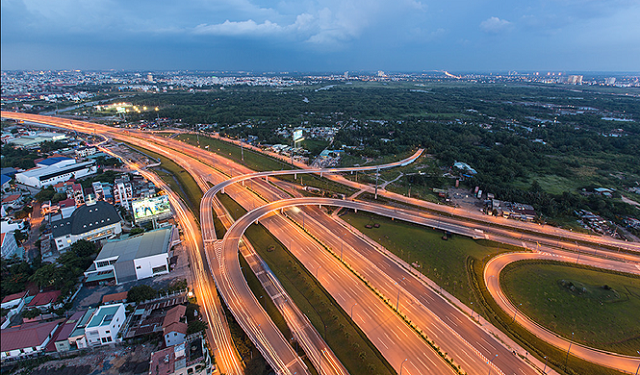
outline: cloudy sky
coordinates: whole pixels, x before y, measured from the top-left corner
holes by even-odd
[[[281,71],[339,71],[352,70],[418,71],[442,69],[456,71],[540,70],[545,71],[640,71],[640,0],[299,0],[1,0],[1,69],[125,69],[148,70],[179,69]]]

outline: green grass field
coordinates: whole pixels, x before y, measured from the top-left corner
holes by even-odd
[[[498,253],[505,250],[495,247],[489,247],[468,238],[455,235],[447,240],[442,240],[443,232],[417,225],[366,213],[356,213],[350,212],[341,217],[346,221],[365,234],[404,260],[419,266],[417,269],[460,300],[477,311],[481,312],[472,289],[467,269],[467,258],[471,257],[480,260],[487,256]],[[366,229],[365,225],[374,223],[381,224],[379,228]]]
[[[209,146],[209,151],[214,152],[226,158],[228,158],[253,170],[258,171],[266,171],[288,169],[292,169],[291,165],[278,160],[266,155],[253,151],[244,149],[244,162],[242,159],[242,151],[240,147],[234,144],[206,136],[197,136],[193,134],[181,134],[174,139],[179,140],[194,145],[198,145],[198,139],[201,147]]]
[[[517,305],[522,303],[521,310],[535,321],[567,338],[571,338],[573,332],[576,341],[598,348],[630,355],[637,355],[636,350],[640,349],[640,277],[627,276],[555,263],[538,263],[518,262],[508,267],[503,273],[501,282],[510,299]]]
[[[350,373],[354,375],[395,374],[393,369],[366,336],[352,321],[339,305],[294,256],[274,237],[261,225],[251,225],[245,234],[254,247],[256,251],[269,266],[295,303],[308,318]],[[238,204],[225,194],[219,194],[219,198],[233,217],[238,217],[243,215],[245,211]]]

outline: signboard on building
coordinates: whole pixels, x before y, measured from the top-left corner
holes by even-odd
[[[156,197],[140,199],[132,202],[132,207],[136,223],[144,222],[156,219],[164,219],[172,216],[169,200],[167,195],[162,195]]]
[[[295,129],[293,133],[293,139],[295,143],[303,138],[303,133],[302,129]]]

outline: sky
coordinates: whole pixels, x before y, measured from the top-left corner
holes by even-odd
[[[94,70],[114,69],[137,70],[222,70],[268,72],[386,71],[395,72],[446,70],[454,72],[515,71],[640,71],[640,0],[280,0],[1,0],[0,59],[2,70],[28,69],[56,70],[71,69]]]

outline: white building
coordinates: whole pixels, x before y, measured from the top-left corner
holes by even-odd
[[[78,207],[69,217],[52,222],[52,234],[56,244],[57,249],[61,251],[65,250],[78,240],[83,239],[91,241],[96,241],[114,236],[122,232],[121,219],[116,209],[108,203],[103,201],[97,201]]]
[[[16,182],[29,186],[40,188],[66,181],[72,178],[77,179],[96,173],[97,167],[94,161],[88,162],[78,163],[73,159],[61,157],[52,157],[44,160],[36,164],[35,168],[15,174]]]
[[[116,341],[121,341],[118,337],[118,333],[125,321],[125,309],[124,304],[117,304],[115,305],[101,306],[93,315],[91,319],[85,328],[86,339],[89,346],[98,346],[118,342]]]
[[[174,227],[155,230],[123,240],[107,242],[103,247],[91,266],[84,274],[88,277],[99,274],[103,275],[109,272],[113,272],[113,276],[118,284],[168,273],[169,269],[169,254]]]
[[[15,232],[9,232],[0,234],[1,248],[1,258],[8,259],[16,255],[19,259],[23,259],[24,255],[24,248],[20,247],[15,238]]]

